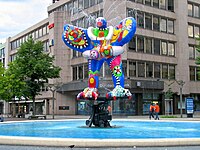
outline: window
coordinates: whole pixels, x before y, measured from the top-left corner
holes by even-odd
[[[38,30],[36,30],[35,33],[35,38],[36,40],[39,36]]]
[[[195,81],[195,67],[190,67],[190,81]]]
[[[145,28],[148,29],[152,30],[152,15],[147,13],[145,13]]]
[[[166,64],[162,64],[162,78],[164,79],[168,79],[168,65]]]
[[[127,61],[122,61],[122,67],[124,75],[125,76],[127,76]]]
[[[43,33],[42,35],[42,28],[40,28],[39,31],[39,37],[42,37]]]
[[[35,32],[32,32],[32,35],[31,35],[34,40],[35,38]],[[24,42],[23,39],[22,37],[22,42]]]
[[[188,36],[190,37],[194,37],[194,31],[192,30],[194,30],[192,25],[188,25]]]
[[[145,77],[145,63],[143,62],[138,62],[138,77]]]
[[[77,13],[78,11],[78,0],[74,0],[73,3],[73,14]]]
[[[77,80],[77,67],[75,67],[77,66],[73,67],[73,80]]]
[[[96,4],[96,0],[90,0],[90,7],[95,5]]]
[[[168,0],[168,10],[174,12],[174,0]]]
[[[150,53],[151,55],[152,51],[152,39],[150,38],[146,38],[146,53]]]
[[[142,12],[138,12],[137,17],[137,26],[143,28],[144,28],[144,13]]]
[[[143,0],[137,0],[137,3],[139,3],[143,4]]]
[[[189,59],[195,59],[195,53],[194,46],[189,46]]]
[[[166,26],[167,24],[167,20],[163,18],[162,18],[160,22],[160,31],[162,32],[166,32],[167,30]]]
[[[131,17],[135,18],[135,14],[133,9],[128,8],[127,11],[127,16],[130,17]]]
[[[83,9],[83,0],[78,0],[78,9],[81,10]]]
[[[46,35],[47,33],[47,26],[44,26],[42,29],[43,35]]]
[[[160,78],[160,64],[156,63],[154,65],[154,78]]]
[[[198,38],[199,36],[200,30],[199,26],[194,26],[194,34],[195,38]]]
[[[160,8],[162,9],[166,9],[166,0],[159,0]]]
[[[73,59],[75,57],[77,57],[76,52],[75,50],[72,50],[72,55]]]
[[[88,78],[88,64],[84,64],[84,78]]]
[[[84,7],[85,9],[89,7],[89,0],[84,0]]]
[[[158,8],[159,8],[159,0],[153,0],[153,7]]]
[[[46,40],[43,44],[43,51],[48,52],[49,50],[49,42],[47,41]]]
[[[199,6],[195,5],[194,6],[194,17],[200,18],[199,17]]]
[[[161,43],[161,47],[162,55],[167,55],[167,43],[163,41]]]
[[[159,21],[159,17],[157,16],[153,16],[153,30],[158,31],[160,30]]]
[[[193,5],[192,4],[188,4],[188,16],[193,16]]]
[[[175,48],[173,47],[175,47],[174,44],[175,43],[170,43],[169,41],[168,46],[168,55],[171,56],[175,56]]]
[[[140,36],[138,36],[137,41],[137,51],[140,52],[144,52],[144,37]]]
[[[174,31],[174,21],[172,20],[168,20],[167,23],[167,29],[168,33],[172,33],[173,35]]]
[[[158,39],[154,39],[154,54],[156,54],[160,55],[160,40]]]
[[[173,65],[169,65],[169,79],[175,79],[175,66]]]
[[[151,6],[151,0],[145,0],[145,5]]]
[[[146,62],[146,77],[153,77],[153,63],[151,62]]]
[[[105,77],[111,77],[112,75],[108,64],[106,63],[104,63],[105,73]]]
[[[136,77],[136,62],[134,61],[129,61],[129,76],[132,77]]]
[[[136,51],[136,40],[135,35],[131,40],[128,45],[129,45],[129,50]]]
[[[78,79],[83,79],[83,66],[78,66]]]

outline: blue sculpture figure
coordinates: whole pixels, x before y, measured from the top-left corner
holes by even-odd
[[[112,78],[114,85],[114,89],[106,94],[106,98],[110,98],[114,100],[119,97],[127,97],[130,99],[132,95],[129,90],[124,88],[124,75],[122,70],[122,66],[121,55],[124,52],[123,45],[127,43],[131,40],[135,33],[136,29],[136,22],[134,18],[130,17],[124,19],[115,27],[111,26],[107,26],[107,21],[102,17],[96,18],[96,27],[90,27],[87,29],[85,29],[68,24],[64,26],[64,31],[62,37],[65,44],[72,49],[83,53],[83,57],[88,58],[88,71],[89,75],[88,82],[88,87],[84,89],[81,93],[78,94],[77,99],[92,99],[96,100],[98,97],[99,74],[102,64],[106,61],[110,69],[112,74]]]

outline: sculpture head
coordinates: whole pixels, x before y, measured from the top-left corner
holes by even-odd
[[[107,23],[106,19],[102,17],[98,17],[96,20],[96,27],[101,28],[99,29],[103,29],[107,28]]]

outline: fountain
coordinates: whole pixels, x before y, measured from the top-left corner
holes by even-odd
[[[115,128],[98,128],[83,126],[85,119],[69,119],[67,120],[52,120],[48,121],[40,120],[35,121],[13,122],[4,122],[0,124],[0,144],[28,145],[58,146],[65,146],[74,145],[77,147],[121,147],[126,146],[130,147],[135,146],[159,146],[188,145],[199,145],[200,141],[200,121],[166,121],[162,120],[156,121],[148,120],[148,121],[132,119],[127,120],[125,119],[116,119],[112,121]]]

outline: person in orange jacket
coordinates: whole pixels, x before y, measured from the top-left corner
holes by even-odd
[[[154,119],[154,109],[155,109],[153,104],[154,103],[150,104],[149,113],[149,118],[150,120],[152,116]]]
[[[160,108],[157,102],[155,106],[154,105],[155,109],[155,112],[156,116],[155,120],[159,120],[159,116],[158,115],[160,111]]]

